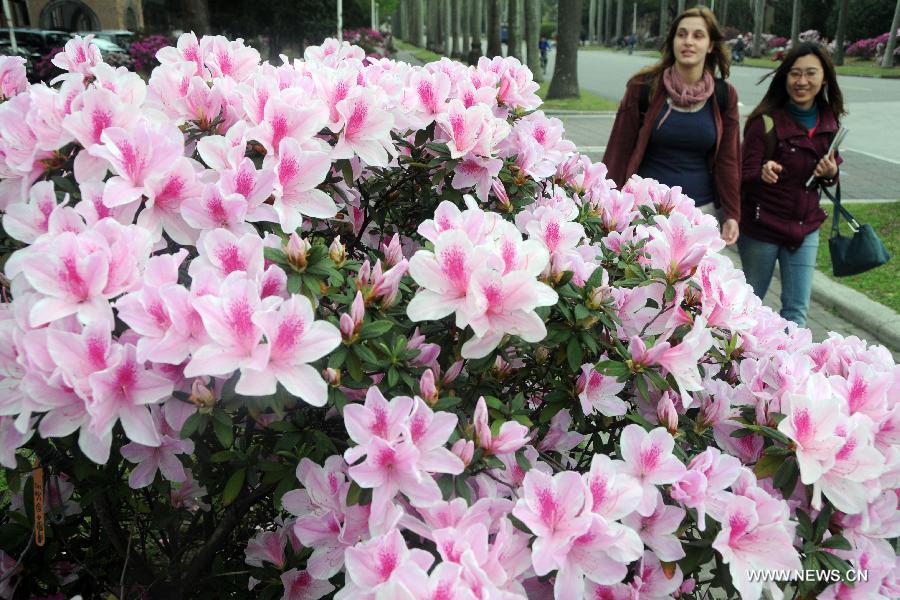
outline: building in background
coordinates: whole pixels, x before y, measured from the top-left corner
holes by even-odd
[[[137,31],[144,28],[142,0],[10,0],[10,4],[14,25],[18,27],[30,27],[51,30],[74,31],[119,30]],[[5,18],[2,25],[6,27]]]

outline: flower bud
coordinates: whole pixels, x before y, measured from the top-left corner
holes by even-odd
[[[500,205],[505,208],[511,208],[511,204],[507,193],[502,183],[499,179],[494,179],[492,183],[492,190],[496,196],[498,200]]]
[[[461,459],[465,466],[468,467],[472,460],[474,453],[474,445],[473,441],[464,439],[459,439],[451,446],[451,452]]]
[[[432,407],[437,401],[439,396],[439,392],[435,384],[435,376],[434,371],[430,369],[426,369],[420,379],[420,397]]]
[[[365,314],[365,305],[362,293],[358,291],[356,296],[351,306],[350,316],[351,316],[355,329],[357,333],[363,322]]]
[[[352,317],[346,313],[341,313],[339,321],[339,328],[343,342],[348,344],[354,342],[357,336],[356,328]]]
[[[341,383],[341,371],[330,367],[323,369],[322,374],[323,378],[329,386],[335,387],[339,387]]]
[[[329,247],[329,256],[337,268],[342,267],[346,261],[346,250],[344,246],[340,241],[340,236],[337,236],[332,242]]]
[[[302,271],[306,269],[308,253],[311,247],[310,243],[300,237],[296,233],[292,233],[287,244],[284,249],[288,259],[288,263],[297,271]]]
[[[212,409],[216,402],[213,392],[198,378],[193,381],[189,400],[202,411],[208,412]]]
[[[657,416],[659,423],[667,429],[673,435],[677,432],[678,426],[678,414],[676,410],[670,392],[664,392],[657,405]]]
[[[511,375],[512,369],[511,365],[505,360],[501,356],[497,356],[495,360],[494,364],[491,368],[491,373],[494,378],[501,381]]]
[[[381,250],[384,255],[384,260],[385,266],[389,268],[399,263],[404,258],[398,234],[394,234],[390,241],[387,245],[381,243]]]

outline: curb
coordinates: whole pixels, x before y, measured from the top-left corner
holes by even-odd
[[[812,298],[828,308],[836,310],[842,318],[865,331],[875,340],[886,346],[891,351],[900,352],[900,314],[857,291],[834,281],[819,271],[814,271],[812,288]]]

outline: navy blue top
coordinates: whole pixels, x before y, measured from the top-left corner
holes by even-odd
[[[818,110],[815,101],[810,109],[803,109],[789,101],[787,107],[787,111],[795,121],[806,129],[811,130],[816,126],[818,117]]]
[[[709,153],[715,149],[716,131],[711,102],[707,101],[701,109],[695,112],[684,112],[673,109],[660,128],[659,123],[668,111],[668,106],[664,105],[658,116],[643,159],[637,173],[641,177],[654,179],[670,187],[680,186],[683,193],[692,198],[697,206],[708,204],[714,200],[713,178],[707,162]]]

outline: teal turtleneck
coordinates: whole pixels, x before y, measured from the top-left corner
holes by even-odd
[[[814,129],[817,123],[818,113],[817,105],[815,101],[809,109],[803,109],[789,101],[787,108],[788,112],[796,122],[808,130]]]

